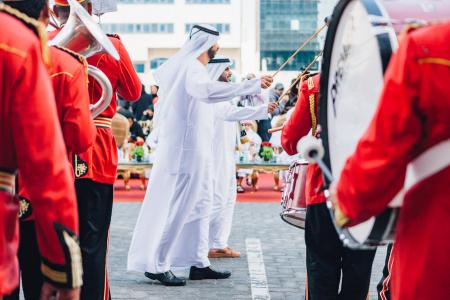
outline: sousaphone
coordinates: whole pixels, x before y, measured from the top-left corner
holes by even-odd
[[[67,22],[61,30],[49,44],[56,45],[67,48],[84,56],[87,58],[98,53],[107,53],[117,60],[120,58],[118,53],[109,39],[98,24],[92,18],[82,6],[76,0],[68,0],[70,7],[70,14]],[[101,114],[109,105],[112,99],[113,90],[110,82],[106,75],[99,69],[89,64],[88,69],[88,74],[98,82],[102,89],[102,95],[98,101],[90,106],[93,119]]]

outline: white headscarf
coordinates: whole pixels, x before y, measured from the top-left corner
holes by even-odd
[[[157,110],[154,118],[155,126],[160,126],[166,116],[173,98],[177,97],[185,92],[185,76],[187,69],[191,62],[218,42],[219,38],[219,32],[212,26],[200,24],[202,25],[194,25],[191,30],[188,39],[179,51],[158,68],[153,74],[155,80],[160,89],[159,90],[159,98]]]
[[[223,72],[224,72],[226,68],[231,66],[231,62],[230,59],[223,57],[218,57],[213,59],[208,63],[207,68],[209,74],[211,79],[214,80],[218,80]]]

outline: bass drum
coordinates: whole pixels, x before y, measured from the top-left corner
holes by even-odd
[[[306,211],[306,197],[305,193],[306,177],[306,171],[308,166],[308,162],[304,160],[299,160],[292,163],[285,179],[285,187],[282,196],[281,203],[282,211],[280,215],[283,221],[298,228],[303,229],[305,228]]]
[[[437,1],[399,0],[341,0],[336,7],[327,33],[323,58],[321,82],[320,118],[322,129],[321,135],[326,153],[324,159],[331,171],[335,180],[339,180],[340,173],[347,159],[354,151],[358,141],[367,128],[375,112],[383,86],[383,77],[391,56],[398,46],[398,34],[409,24],[425,24],[430,21],[440,21],[450,18],[450,0]],[[345,229],[337,228],[339,236],[345,245],[352,248],[367,249],[393,241],[395,232],[395,227],[402,200],[400,196],[396,201],[391,202],[388,208],[378,216],[356,226]],[[328,205],[334,218],[333,204],[328,200]]]

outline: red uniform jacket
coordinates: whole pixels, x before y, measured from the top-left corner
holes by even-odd
[[[61,131],[59,127],[51,84],[47,71],[42,62],[43,57],[41,51],[45,46],[45,41],[40,44],[33,32],[25,27],[22,22],[2,11],[11,9],[0,3],[0,28],[10,28],[0,33],[0,170],[4,173],[0,174],[0,296],[10,293],[18,284],[18,266],[17,262],[19,201],[12,195],[10,187],[11,181],[6,173],[13,173],[18,169],[22,176],[23,182],[29,189],[29,193],[35,201],[33,206],[36,222],[36,229],[39,248],[42,258],[42,270],[45,280],[61,286],[79,286],[81,282],[81,267],[80,250],[74,236],[78,231],[76,200],[72,178],[66,160],[62,159],[66,154]]]
[[[315,75],[302,83],[300,90],[300,94],[293,113],[284,126],[282,131],[281,142],[284,149],[288,154],[293,155],[297,153],[296,145],[301,138],[307,135],[312,128],[317,126],[318,121],[319,89],[320,75]],[[321,190],[323,183],[322,173],[316,163],[308,166],[306,178],[306,186],[305,191],[307,204],[316,204],[325,202],[325,198]],[[311,111],[312,105],[313,103],[314,111]]]
[[[134,69],[130,58],[124,46],[118,37],[114,36],[109,38],[120,55],[120,61],[114,60],[110,55],[104,54],[97,54],[87,59],[88,63],[98,68],[106,74],[110,81],[113,89],[113,98],[109,107],[96,119],[105,120],[102,118],[112,118],[116,112],[116,93],[120,94],[123,98],[130,101],[134,101],[138,99],[141,93],[141,83]],[[102,127],[102,121],[98,122],[96,141],[93,146],[87,152],[80,154],[77,160],[77,165],[87,166],[87,173],[76,173],[76,178],[90,178],[97,182],[111,184],[115,182],[117,166],[118,162],[117,147],[110,128],[106,128]],[[101,94],[101,88],[94,79],[89,78],[89,95],[92,103],[97,102]]]
[[[78,154],[87,150],[94,142],[96,133],[96,129],[90,113],[89,105],[87,67],[85,59],[67,50],[61,49],[54,47],[50,47],[50,55],[51,60],[50,75],[55,96],[57,110],[59,122],[61,126],[67,151],[71,151]],[[30,197],[27,187],[19,180],[20,195],[23,203],[20,214],[22,220],[31,220],[31,204],[29,203]]]
[[[405,37],[399,49],[391,61],[385,77],[385,84],[378,109],[367,131],[359,142],[354,154],[348,159],[337,186],[337,196],[340,208],[353,222],[357,223],[381,212],[403,186],[407,164],[426,150],[440,142],[450,138],[450,23],[417,30]],[[397,228],[392,279],[393,299],[421,300],[426,299],[450,299],[450,240],[450,167],[447,168],[415,185],[406,193]]]

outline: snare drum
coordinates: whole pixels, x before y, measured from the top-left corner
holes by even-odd
[[[334,178],[338,181],[340,173],[347,159],[354,151],[358,141],[367,128],[375,112],[382,89],[384,74],[392,54],[398,46],[397,35],[409,23],[425,24],[429,21],[442,21],[450,17],[450,0],[439,1],[423,0],[341,0],[336,7],[327,34],[323,57],[321,84],[320,117],[322,130],[321,135],[325,149],[325,162],[331,170]],[[339,236],[347,246],[360,249],[371,248],[394,240],[395,226],[402,202],[397,201],[378,216],[356,226],[345,229],[337,228]],[[333,205],[329,200],[328,205],[334,218]]]
[[[281,203],[282,211],[280,215],[282,220],[293,226],[303,229],[305,228],[306,208],[306,197],[305,193],[306,175],[306,171],[308,166],[308,162],[304,160],[299,160],[292,163],[285,178],[285,187],[282,196]]]

